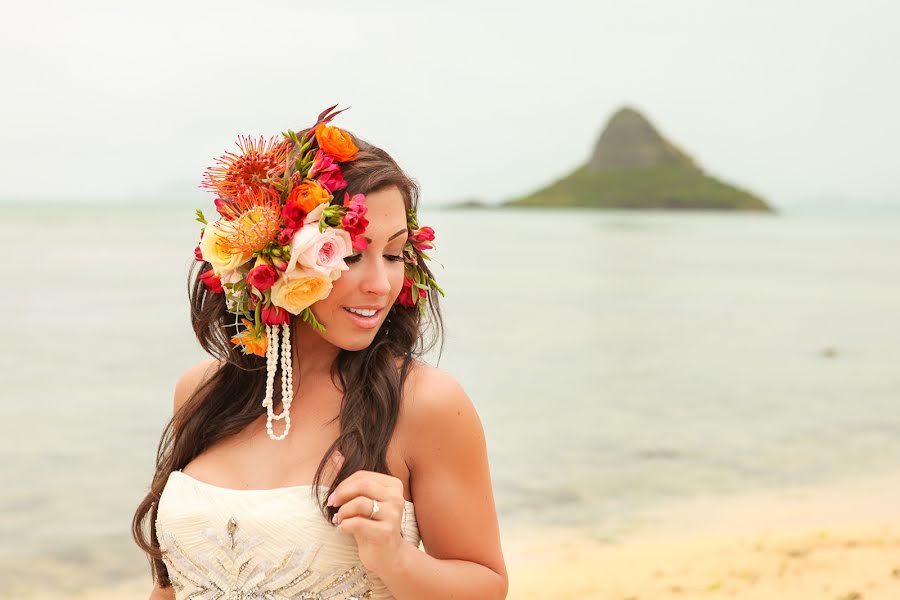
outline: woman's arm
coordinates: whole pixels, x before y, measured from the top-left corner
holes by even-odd
[[[176,596],[174,589],[172,586],[165,588],[161,588],[158,583],[154,587],[148,600],[175,600]]]
[[[504,600],[508,588],[507,575],[501,550],[483,429],[471,401],[453,378],[435,369],[422,366],[410,378],[397,426],[401,446],[410,474],[410,490],[415,506],[416,521],[427,555],[401,537],[402,514],[404,507],[403,481],[393,475],[364,470],[355,471],[335,487],[327,503],[338,508],[333,521],[337,530],[354,536],[362,565],[378,576],[397,600]],[[373,516],[374,498],[382,509],[378,517]]]
[[[463,389],[451,376],[437,369],[424,366],[410,380],[414,392],[405,406],[404,447],[410,470],[410,484],[419,531],[427,554],[407,543],[393,568],[377,574],[398,600],[442,599],[467,600],[505,599],[509,586],[500,542],[499,529],[490,476],[484,432],[475,408]]]

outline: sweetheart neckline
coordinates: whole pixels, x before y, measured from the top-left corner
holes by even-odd
[[[188,480],[200,486],[226,492],[243,493],[259,493],[300,490],[314,488],[313,484],[308,484],[260,489],[247,489],[229,488],[216,485],[205,482],[185,473],[180,470],[175,470],[170,473],[170,475],[177,473]],[[413,506],[413,502],[404,498],[405,504]],[[328,488],[329,486],[319,484],[317,488]]]

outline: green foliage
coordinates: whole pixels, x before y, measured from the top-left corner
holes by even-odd
[[[313,329],[321,332],[325,332],[325,327],[317,320],[310,308],[305,308],[300,314],[301,319],[311,325]]]

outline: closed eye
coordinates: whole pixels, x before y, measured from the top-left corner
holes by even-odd
[[[362,257],[362,253],[358,253],[347,257],[344,259],[346,263],[354,263],[359,261]],[[385,255],[385,258],[392,261],[399,262],[405,261],[403,255]]]

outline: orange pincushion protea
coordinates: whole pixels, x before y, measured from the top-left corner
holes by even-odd
[[[264,179],[282,177],[286,167],[286,160],[290,147],[289,141],[273,137],[266,141],[262,136],[258,140],[239,136],[237,144],[241,151],[238,155],[229,151],[216,160],[218,164],[207,169],[201,185],[216,192],[224,199],[235,199],[240,193],[268,186]]]

